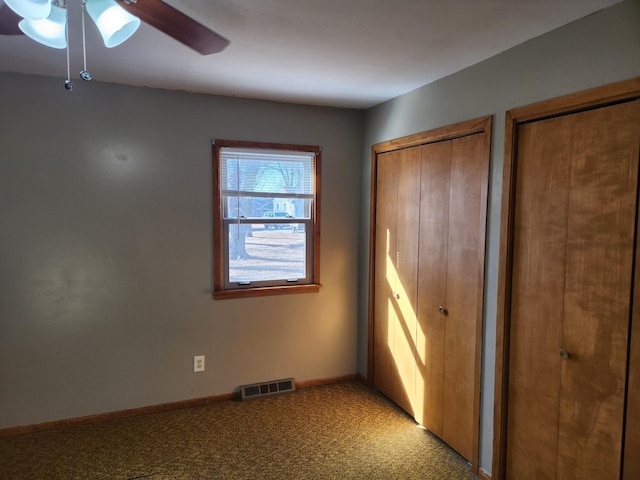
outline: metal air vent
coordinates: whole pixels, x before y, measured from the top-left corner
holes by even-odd
[[[293,378],[278,380],[266,382],[240,386],[242,400],[260,397],[282,393],[293,391],[295,390],[295,384]]]

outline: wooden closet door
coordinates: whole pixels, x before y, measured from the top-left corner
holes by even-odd
[[[396,250],[396,234],[397,174],[396,166],[397,161],[396,154],[392,152],[378,156],[378,161],[376,222],[375,281],[374,287],[376,300],[374,313],[375,317],[374,340],[374,384],[378,389],[391,398],[398,396],[396,392],[401,384],[398,371],[395,367],[393,348],[394,329],[396,324],[394,307],[395,299],[391,296],[396,284],[395,273],[389,260]]]
[[[417,337],[418,371],[416,390],[422,393],[420,407],[416,412],[416,420],[437,436],[443,439],[443,412],[446,317],[439,312],[439,307],[445,305],[447,288],[447,260],[449,229],[449,217],[451,150],[451,141],[423,145],[422,153],[420,217],[418,321],[419,325]]]
[[[476,375],[476,345],[483,293],[480,264],[484,263],[484,241],[482,237],[484,217],[483,187],[485,183],[484,135],[478,134],[422,146],[422,157],[419,263],[418,336],[419,381],[423,381],[422,389],[424,398],[417,420],[466,458],[472,460],[476,433],[474,406],[477,394]]]
[[[444,341],[445,360],[444,365],[443,416],[444,420],[443,433],[445,441],[465,458],[471,461],[478,429],[477,420],[474,414],[474,404],[479,394],[479,377],[477,378],[476,357],[479,346],[477,342],[482,335],[481,326],[483,295],[484,233],[486,220],[483,193],[486,183],[486,164],[483,158],[485,135],[472,135],[451,141],[450,186],[447,268],[447,294],[444,306],[448,312],[445,316],[446,330]]]
[[[562,341],[561,321],[566,257],[566,227],[568,211],[567,205],[570,165],[563,161],[566,153],[554,147],[567,135],[557,126],[563,119],[554,119],[544,123],[531,123],[519,138],[518,171],[516,189],[514,240],[509,367],[508,455],[506,479],[555,479],[558,420],[559,379],[561,364],[559,354]]]
[[[580,141],[573,142],[571,155],[573,159],[569,203],[570,216],[567,228],[567,263],[562,346],[573,356],[563,363],[558,450],[558,478],[618,478],[621,465],[631,305],[638,174],[638,142],[640,138],[640,101],[574,115],[574,132],[579,132]]]
[[[410,414],[414,415],[416,362],[416,345],[417,247],[418,241],[417,230],[419,202],[420,156],[419,148],[412,148],[383,154],[378,157],[376,221],[375,281],[374,370],[374,385]]]
[[[506,478],[529,479],[599,479],[620,477],[625,407],[625,388],[627,376],[631,289],[633,272],[638,172],[639,102],[633,102],[525,124],[519,128],[514,227],[508,391]]]

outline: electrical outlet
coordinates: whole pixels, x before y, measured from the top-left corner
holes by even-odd
[[[196,372],[201,372],[205,371],[205,357],[204,355],[200,355],[198,356],[194,356],[193,359],[193,371]]]

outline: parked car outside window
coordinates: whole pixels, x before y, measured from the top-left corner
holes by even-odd
[[[285,212],[278,212],[268,211],[263,213],[263,218],[294,218]],[[291,224],[280,224],[268,223],[264,225],[265,229],[278,229],[291,228]]]

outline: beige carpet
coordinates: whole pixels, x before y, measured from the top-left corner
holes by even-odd
[[[15,480],[29,479],[48,480],[60,479],[183,480],[241,479],[405,479],[459,480],[476,479],[466,461],[421,427],[387,398],[355,381],[304,389],[291,393],[245,401],[230,401],[197,408],[147,415],[90,425],[76,426],[0,439],[0,479]]]

